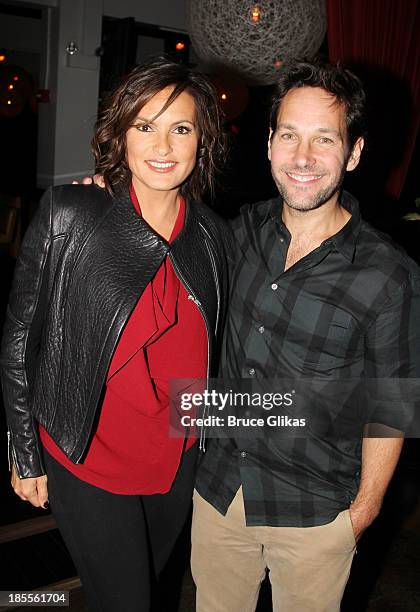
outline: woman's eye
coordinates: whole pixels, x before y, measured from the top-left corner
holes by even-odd
[[[191,128],[190,128],[186,126],[180,125],[181,126],[177,126],[174,131],[178,134],[187,134],[191,132]]]
[[[152,129],[150,125],[148,124],[139,124],[135,126],[138,131],[143,132],[148,132],[152,131]]]

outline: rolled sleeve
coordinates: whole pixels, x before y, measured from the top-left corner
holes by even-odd
[[[388,300],[369,330],[366,339],[366,403],[368,422],[386,426],[393,429],[369,428],[371,437],[392,435],[392,429],[402,432],[407,436],[414,437],[420,434],[419,420],[420,402],[420,276],[414,273]]]

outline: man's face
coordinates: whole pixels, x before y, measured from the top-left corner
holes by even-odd
[[[270,135],[268,153],[271,164],[272,175],[285,202],[290,208],[301,211],[309,211],[336,200],[345,172],[352,170],[357,166],[363,145],[363,138],[357,141],[352,151],[348,149],[344,106],[336,102],[334,97],[320,87],[304,87],[290,90],[283,99],[280,106],[276,132]]]

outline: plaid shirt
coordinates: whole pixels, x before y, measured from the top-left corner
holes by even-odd
[[[282,204],[280,198],[243,207],[240,216],[232,223],[237,246],[232,273],[232,292],[221,362],[221,374],[225,379],[258,378],[297,379],[307,377],[350,379],[418,376],[420,337],[420,271],[416,264],[397,246],[360,218],[358,204],[351,195],[343,193],[342,204],[352,215],[346,226],[286,271],[284,267],[291,236],[282,221]],[[361,462],[361,439],[331,442],[320,438],[277,439],[273,436],[268,439],[211,439],[200,464],[196,484],[197,492],[224,515],[239,487],[243,486],[247,525],[286,526],[314,526],[332,521],[339,512],[348,507],[358,490]]]

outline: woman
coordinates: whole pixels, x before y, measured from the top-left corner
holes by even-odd
[[[215,373],[227,280],[225,225],[199,201],[204,190],[211,189],[223,148],[221,120],[214,91],[205,78],[180,65],[163,59],[134,69],[112,95],[97,124],[93,141],[98,171],[103,175],[106,191],[95,186],[71,185],[48,189],[26,234],[16,269],[2,344],[2,380],[8,424],[13,489],[21,498],[44,508],[48,499],[88,595],[92,610],[150,610],[148,541],[157,574],[167,560],[188,513],[192,492],[197,445],[194,437],[171,438],[168,433],[169,380],[179,378],[204,378]]]

